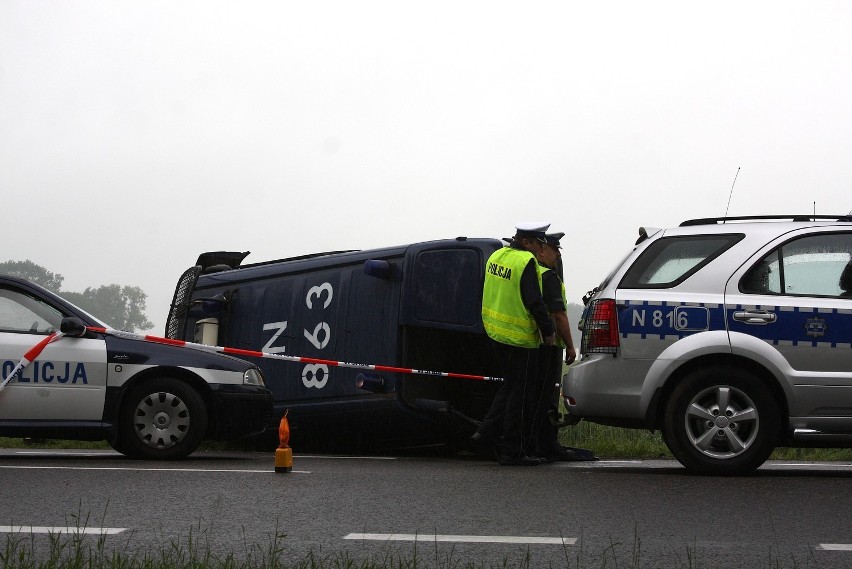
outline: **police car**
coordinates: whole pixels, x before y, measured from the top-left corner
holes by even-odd
[[[641,228],[639,241],[620,264],[583,300],[587,304],[582,325],[581,361],[570,368],[563,380],[563,394],[570,414],[590,421],[625,427],[659,429],[674,456],[689,470],[707,474],[741,474],[760,467],[776,446],[852,446],[852,217],[848,216],[763,216],[691,220],[668,230]]]
[[[0,392],[0,436],[90,440],[107,440],[112,447],[128,456],[147,459],[177,459],[192,453],[204,439],[229,439],[263,432],[272,411],[272,394],[266,389],[263,376],[256,366],[235,358],[187,347],[159,344],[116,334],[93,332],[90,327],[105,329],[106,325],[56,295],[23,279],[0,275],[0,362],[5,386]],[[64,335],[46,345],[20,372],[15,368],[39,343],[61,329]]]

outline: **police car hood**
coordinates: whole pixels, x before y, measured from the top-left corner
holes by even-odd
[[[243,372],[256,366],[244,360],[224,354],[213,353],[191,346],[177,346],[130,338],[123,338],[106,335],[107,360],[109,363],[132,364],[143,364],[163,366],[188,367],[229,371]]]

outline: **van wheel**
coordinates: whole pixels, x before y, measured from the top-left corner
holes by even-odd
[[[663,427],[663,438],[673,454],[687,469],[701,474],[734,475],[751,472],[765,462],[774,448],[780,431],[779,407],[768,387],[752,374],[736,368],[719,366],[693,372],[680,381],[667,403]]]
[[[119,444],[117,450],[134,458],[166,460],[183,458],[195,450],[204,438],[207,429],[208,419],[206,405],[197,391],[183,381],[170,378],[157,378],[140,384],[130,389],[124,399],[119,416]]]

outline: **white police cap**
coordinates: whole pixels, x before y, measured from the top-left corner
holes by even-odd
[[[520,223],[516,225],[516,237],[529,237],[537,239],[544,239],[546,231],[550,228],[550,222],[526,222],[524,223]]]
[[[560,240],[564,237],[565,233],[563,232],[559,232],[557,233],[550,233],[546,234],[545,239],[546,243],[556,248],[561,248]]]

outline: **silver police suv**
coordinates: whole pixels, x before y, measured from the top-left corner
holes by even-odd
[[[571,415],[602,424],[659,430],[672,453],[689,470],[705,474],[735,475],[753,471],[765,461],[776,446],[852,447],[852,216],[760,216],[689,220],[672,229],[641,228],[639,241],[622,262],[583,299],[586,307],[582,324],[581,359],[563,378],[564,402]]]

